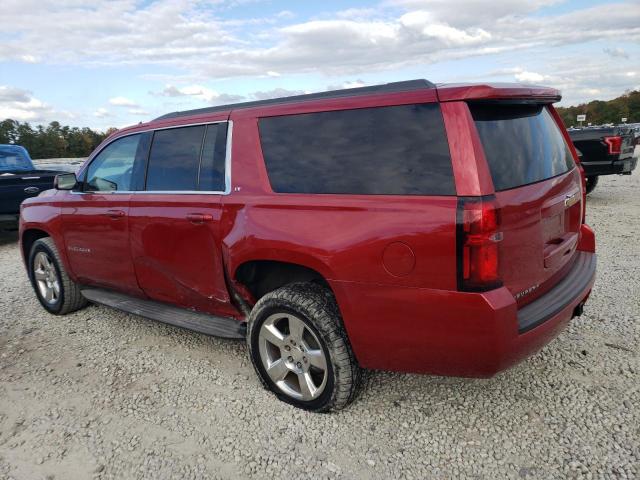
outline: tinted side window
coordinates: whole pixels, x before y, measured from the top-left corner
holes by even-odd
[[[492,176],[495,189],[499,191],[533,183],[565,173],[575,166],[573,158],[558,126],[546,107],[541,105],[520,105],[470,104],[470,109],[481,140]]]
[[[225,191],[225,164],[227,133],[227,123],[220,123],[208,125],[206,130],[204,144],[202,150],[202,156],[199,179],[199,190],[210,191]]]
[[[260,119],[259,126],[263,153],[272,189],[277,192],[298,193],[434,195],[455,195],[455,190],[449,151],[441,112],[438,104],[419,104],[281,116]]]
[[[198,174],[201,150],[206,126],[183,127],[155,131],[149,156],[147,172],[146,190],[153,191],[186,191],[197,190]]]
[[[88,167],[84,189],[86,191],[127,191],[131,189],[132,174],[137,151],[141,136],[138,134],[121,138],[114,141],[105,147],[92,161]]]

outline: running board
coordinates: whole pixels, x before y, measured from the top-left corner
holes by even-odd
[[[246,323],[227,317],[219,317],[189,310],[154,301],[142,299],[102,289],[83,289],[82,294],[87,300],[130,313],[201,333],[218,337],[238,339],[244,339],[246,335]]]

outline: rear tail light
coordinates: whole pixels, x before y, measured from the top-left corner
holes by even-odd
[[[621,152],[622,140],[622,136],[610,136],[604,137],[604,141],[608,146],[608,154],[620,154]]]
[[[462,197],[458,198],[457,221],[457,251],[458,289],[462,291],[485,291],[502,286],[499,270],[500,258],[499,244],[503,236],[500,230],[500,212],[492,195],[487,197]]]

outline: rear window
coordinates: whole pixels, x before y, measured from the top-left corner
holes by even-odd
[[[571,170],[575,165],[570,151],[560,130],[546,107],[541,105],[522,105],[470,104],[469,106],[483,145],[486,158],[492,175],[494,186],[497,191],[505,190],[533,183],[557,176]]]
[[[262,149],[269,178],[273,191],[283,193],[418,195],[455,195],[455,190],[448,146],[441,112],[438,104],[409,105],[314,113],[264,118],[259,121]]]
[[[20,151],[16,150],[11,151],[7,150],[4,151],[0,150],[0,171],[26,171],[33,170],[33,166],[31,163]]]

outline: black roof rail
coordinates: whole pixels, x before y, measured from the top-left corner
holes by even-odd
[[[205,114],[236,109],[282,104],[321,99],[331,99],[381,93],[392,93],[415,90],[436,88],[436,85],[425,79],[418,79],[414,80],[401,81],[372,86],[344,89],[300,95],[239,103],[223,105],[169,113],[154,119],[154,121],[201,114]]]

